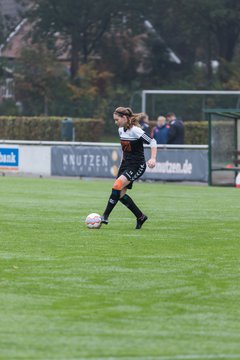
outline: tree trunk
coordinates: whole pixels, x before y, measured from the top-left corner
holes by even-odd
[[[212,71],[212,42],[210,29],[208,30],[207,43],[207,50],[206,48],[207,54],[207,75],[208,85],[210,85],[212,81],[213,72]]]
[[[219,51],[219,57],[229,62],[231,62],[233,59],[236,47],[237,46],[240,32],[240,27],[236,24],[227,24],[227,26],[219,26],[216,33],[218,41]]]
[[[48,105],[48,99],[46,95],[44,95],[44,115],[46,116],[50,115],[47,113],[49,112]]]
[[[76,77],[78,72],[79,66],[79,37],[74,34],[72,34],[72,38],[71,47],[72,45],[71,52],[71,68],[70,70],[71,74],[71,78],[73,81]]]

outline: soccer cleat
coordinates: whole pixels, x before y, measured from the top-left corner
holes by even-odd
[[[102,224],[106,224],[107,226],[108,222],[108,218],[107,217],[103,215],[102,217],[101,215],[101,222]]]
[[[137,219],[136,228],[134,229],[141,229],[141,228],[144,223],[148,218],[147,216],[143,214],[140,218]]]

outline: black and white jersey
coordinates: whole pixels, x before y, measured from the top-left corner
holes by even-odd
[[[143,144],[145,143],[148,144],[152,147],[157,147],[157,144],[155,139],[153,139],[146,134],[141,128],[137,126],[133,126],[132,128],[128,129],[122,128],[124,127],[119,128],[119,132],[120,138],[123,154],[123,160],[126,160],[127,162],[136,163],[145,163],[144,150]]]

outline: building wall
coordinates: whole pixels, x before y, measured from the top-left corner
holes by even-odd
[[[14,18],[19,16],[18,13],[21,8],[22,7],[18,4],[17,4],[16,0],[0,0],[0,11],[2,15],[3,16],[7,16],[14,17]]]

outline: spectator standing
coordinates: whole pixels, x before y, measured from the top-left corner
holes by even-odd
[[[167,143],[170,144],[184,144],[184,125],[182,120],[178,119],[177,119],[175,114],[171,112],[168,112],[166,116],[167,122],[169,126],[168,139]]]
[[[149,117],[146,113],[141,113],[139,117],[139,124],[142,130],[149,136],[150,136],[150,132]]]
[[[156,140],[157,144],[167,144],[168,138],[169,127],[170,127],[166,122],[166,118],[163,116],[158,116],[157,121],[157,125],[153,128],[152,133],[152,137]]]

